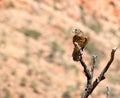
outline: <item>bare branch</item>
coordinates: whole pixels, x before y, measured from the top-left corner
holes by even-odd
[[[92,62],[93,60],[91,70],[91,79],[92,77],[91,81],[92,81],[94,72],[96,62],[97,56],[95,55],[92,56]]]
[[[87,88],[91,83],[90,79],[91,81],[91,75],[89,69],[88,70],[87,66],[83,60],[82,56],[82,52],[81,48],[78,44],[78,43],[75,42],[74,44],[77,46],[80,51],[80,56],[79,54],[80,59],[79,60],[84,69],[84,72],[87,78]]]
[[[109,94],[110,90],[108,86],[106,88],[106,98],[109,98]]]
[[[113,48],[111,52],[110,60],[108,62],[98,77],[98,79],[97,77],[93,83],[92,82],[94,71],[96,61],[96,57],[98,56],[93,56],[93,65],[90,71],[87,67],[87,66],[84,61],[82,55],[82,50],[80,46],[79,46],[77,42],[76,42],[74,43],[79,50],[80,52],[79,56],[79,60],[84,70],[84,73],[87,78],[87,84],[85,89],[82,95],[82,98],[88,98],[88,97],[93,91],[100,82],[105,79],[105,76],[104,76],[107,71],[109,68],[114,59],[114,56],[117,48]]]
[[[81,98],[87,98],[93,91],[100,82],[105,79],[105,76],[104,76],[107,71],[109,68],[114,59],[115,51],[116,53],[116,48],[113,48],[111,52],[111,56],[110,59],[105,67],[98,77],[93,83],[91,87],[87,93],[85,90],[86,94],[84,95],[87,95]]]
[[[107,64],[101,73],[98,78],[101,79],[103,78],[105,73],[106,73],[114,59],[114,55],[116,51],[117,48],[113,48],[111,52],[111,57]]]

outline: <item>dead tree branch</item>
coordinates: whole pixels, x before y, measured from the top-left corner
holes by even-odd
[[[88,97],[93,91],[100,82],[105,79],[105,74],[108,70],[114,59],[115,51],[116,53],[116,48],[114,48],[112,49],[110,59],[100,74],[94,81],[95,82],[92,82],[94,70],[94,68],[96,60],[96,56],[93,57],[93,65],[91,69],[91,72],[87,67],[87,66],[84,61],[82,55],[82,51],[78,44],[76,43],[74,43],[78,48],[80,51],[80,53],[79,60],[84,70],[84,73],[87,79],[87,84],[85,89],[83,93],[81,98],[88,98]]]
[[[95,55],[93,55],[92,59],[92,63],[91,72],[91,76],[93,80],[93,76],[95,67],[97,56]],[[91,81],[92,81],[92,80],[91,79]]]
[[[106,98],[110,98],[109,97],[110,90],[108,86],[106,88]]]
[[[87,66],[84,61],[82,56],[82,52],[81,47],[79,47],[78,43],[74,43],[79,49],[80,50],[80,54],[79,58],[80,62],[84,69],[85,76],[87,77],[87,86],[88,88],[90,84],[91,86],[91,77],[92,79],[91,74],[88,68],[87,67]]]

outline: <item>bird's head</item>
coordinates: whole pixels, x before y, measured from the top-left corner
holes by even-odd
[[[81,33],[82,34],[84,33],[79,29],[73,29],[72,32],[73,33],[77,34],[76,35]]]

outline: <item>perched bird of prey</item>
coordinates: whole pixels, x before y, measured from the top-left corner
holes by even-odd
[[[74,33],[76,34],[73,36],[73,40],[74,48],[72,55],[74,61],[79,61],[80,50],[75,43],[77,43],[81,49],[83,52],[83,50],[86,45],[88,41],[88,39],[86,35],[83,33],[85,32],[83,32],[79,29],[74,29],[73,32]]]

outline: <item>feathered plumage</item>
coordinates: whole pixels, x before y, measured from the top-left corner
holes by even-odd
[[[76,34],[73,36],[73,40],[74,48],[72,55],[74,61],[79,61],[80,50],[78,48],[75,44],[75,41],[79,46],[80,47],[81,47],[82,52],[83,50],[86,45],[88,41],[88,39],[86,35],[83,33],[85,32],[83,32],[79,29],[74,29],[73,32],[74,33]]]

